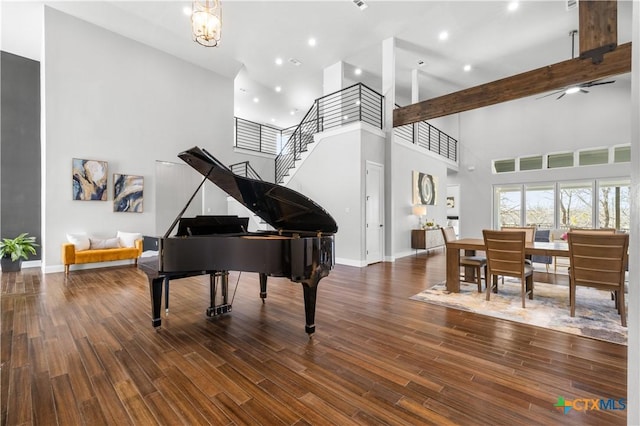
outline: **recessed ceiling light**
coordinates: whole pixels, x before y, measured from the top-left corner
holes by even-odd
[[[449,35],[447,31],[443,31],[441,32],[440,32],[438,37],[439,39],[439,40],[443,41],[448,39]]]
[[[315,38],[309,38],[308,41],[308,45],[314,47],[312,46],[316,46],[316,42],[317,43]]]
[[[259,102],[259,98],[255,97],[254,96],[253,101],[254,103],[258,103]]]
[[[276,120],[275,118],[271,118],[271,122],[274,122],[275,124]]]
[[[281,86],[276,86],[275,89],[276,92],[281,92],[282,89]]]
[[[295,115],[296,111],[297,110],[291,110],[290,113],[290,115]]]
[[[518,9],[519,5],[518,1],[513,1],[508,4],[508,11],[514,11]]]
[[[353,0],[353,3],[356,4],[361,11],[367,8],[369,6],[363,1],[365,0]]]
[[[183,13],[188,16],[190,16],[192,12],[192,8],[187,6],[186,5],[183,9]]]
[[[467,65],[464,65],[463,69],[465,72],[469,72],[472,68],[470,64],[465,64]]]
[[[283,62],[282,58],[279,58],[279,57],[275,59],[275,64],[278,65],[282,65],[283,63]]]
[[[354,71],[355,76],[356,75],[360,75],[362,74],[362,70],[360,68],[356,68]]]

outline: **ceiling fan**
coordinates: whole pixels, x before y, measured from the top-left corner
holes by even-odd
[[[580,92],[585,93],[589,93],[589,91],[584,89],[591,87],[599,85],[610,84],[615,82],[615,80],[604,81],[596,80],[583,83],[566,87],[538,98],[539,99],[550,96],[560,94],[556,99],[557,101],[566,95]],[[575,45],[575,36],[578,31],[573,29],[569,34],[571,36],[572,50],[572,59],[576,58],[575,57],[574,47]]]
[[[565,95],[579,92],[586,93],[590,92],[584,88],[594,87],[593,86],[615,83],[615,80],[604,81],[594,80],[595,81],[586,82],[581,84],[570,86],[554,92],[548,94],[536,99],[540,99],[549,96],[555,95],[560,93],[561,94],[555,99],[558,100],[565,96]]]

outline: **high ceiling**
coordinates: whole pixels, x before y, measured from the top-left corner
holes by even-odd
[[[508,11],[509,1],[367,1],[368,8],[361,10],[350,0],[316,1],[255,1],[221,0],[223,13],[222,39],[218,48],[205,48],[193,42],[190,33],[190,21],[183,9],[192,5],[190,1],[133,2],[129,1],[52,1],[45,4],[229,77],[237,76],[235,82],[236,116],[285,128],[298,123],[315,99],[323,95],[323,70],[341,60],[344,64],[346,85],[361,81],[376,90],[381,91],[382,41],[391,37],[396,38],[396,103],[403,105],[411,103],[412,70],[417,70],[420,101],[569,59],[572,54],[570,31],[578,28],[578,9],[567,9],[566,1],[520,1],[517,10]],[[19,17],[25,5],[3,0],[3,49],[28,57],[26,43],[39,44],[38,34],[25,36]],[[632,1],[618,1],[618,44],[631,41]],[[448,31],[448,40],[439,40],[441,31]],[[30,2],[28,8],[38,7],[43,2]],[[315,37],[316,45],[310,47],[307,40]],[[356,68],[363,70],[360,76],[353,75]],[[275,65],[276,57],[283,60],[283,65]],[[291,64],[290,58],[300,61],[300,65]],[[465,64],[471,65],[471,71],[462,70]],[[593,90],[606,90],[606,85]]]

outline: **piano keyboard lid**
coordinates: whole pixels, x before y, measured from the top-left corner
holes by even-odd
[[[179,154],[180,158],[199,172],[274,228],[281,231],[322,233],[331,234],[337,232],[337,224],[329,213],[309,198],[289,188],[272,183],[240,176],[235,174],[207,151],[198,147],[194,147]]]

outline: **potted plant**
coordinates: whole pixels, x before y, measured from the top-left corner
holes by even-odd
[[[16,272],[21,270],[22,259],[27,260],[29,255],[35,255],[38,244],[35,243],[36,238],[32,236],[28,236],[28,233],[23,233],[12,239],[8,238],[3,238],[0,242],[0,255],[1,267],[3,272]]]

